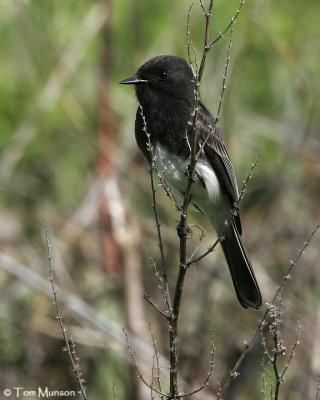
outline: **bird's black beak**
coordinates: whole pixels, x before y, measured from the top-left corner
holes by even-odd
[[[149,82],[147,80],[141,79],[136,76],[134,76],[123,80],[118,83],[123,84],[129,84],[136,85],[145,83]]]

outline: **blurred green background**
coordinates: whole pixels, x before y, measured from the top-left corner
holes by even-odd
[[[135,112],[137,105],[133,90],[118,85],[118,81],[132,75],[145,60],[159,54],[173,54],[186,57],[186,23],[189,3],[181,0],[117,1],[55,0],[3,0],[0,4],[0,267],[0,390],[20,386],[33,391],[39,386],[72,391],[76,386],[54,315],[48,279],[48,264],[42,226],[43,216],[49,227],[54,256],[55,272],[63,314],[76,342],[91,399],[122,399],[150,399],[131,365],[121,328],[126,327],[131,333],[142,369],[150,373],[152,362],[152,342],[148,325],[150,321],[161,355],[168,356],[167,326],[143,300],[143,293],[148,293],[162,303],[150,260],[151,254],[156,263],[159,257],[152,214],[150,188],[146,165],[136,147],[133,131]],[[255,0],[246,3],[235,26],[232,47],[232,56],[221,120],[221,125],[238,177],[239,185],[260,151],[261,158],[241,204],[245,241],[266,301],[271,298],[289,263],[319,218],[320,177],[319,106],[320,98],[319,25],[320,5],[319,1]],[[180,367],[182,386],[191,388],[202,382],[208,370],[210,325],[214,327],[216,350],[214,376],[208,388],[193,398],[199,399],[212,398],[256,327],[259,313],[242,310],[236,299],[220,249],[188,272],[184,293],[180,331]],[[320,368],[320,284],[319,237],[304,254],[284,293],[282,331],[283,341],[290,350],[299,318],[302,325],[301,339],[280,396],[283,400],[314,399]],[[262,399],[263,351],[258,339],[254,349],[241,365],[240,374],[224,395],[226,400]],[[212,112],[216,113],[226,55],[227,36],[209,54],[201,90],[202,100]],[[159,209],[163,226],[170,282],[174,283],[178,263],[175,227],[178,217],[168,199],[158,189]],[[237,1],[215,0],[212,37],[226,26],[239,5]],[[204,25],[202,10],[195,1],[191,17],[192,40],[200,58]],[[199,215],[192,214],[191,221],[209,227]],[[168,369],[164,359],[161,371],[165,388]],[[197,243],[198,235],[196,229],[189,245],[191,251]],[[213,242],[209,228],[203,246]]]

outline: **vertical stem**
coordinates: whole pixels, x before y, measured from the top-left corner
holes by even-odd
[[[274,396],[274,400],[278,400],[280,387],[281,381],[278,369],[277,363],[279,351],[278,334],[277,329],[276,327],[276,332],[275,330],[273,338],[274,342],[274,352],[273,364],[274,372],[276,380],[275,392]]]
[[[213,4],[213,0],[210,0],[210,2],[208,10],[205,9],[201,1],[200,4],[204,12],[205,20],[206,20],[205,27],[204,46],[203,53],[202,57],[198,74],[198,81],[200,82],[202,77],[206,61],[207,55],[211,48],[209,43],[210,37],[210,33],[212,16]]]
[[[159,246],[162,266],[161,272],[162,274],[162,281],[161,279],[162,290],[164,294],[165,300],[169,312],[171,315],[172,309],[169,288],[167,278],[166,264],[164,255],[164,251],[161,232],[161,227],[158,214],[157,208],[156,195],[156,191],[154,181],[154,177],[153,172],[155,168],[155,164],[154,157],[152,151],[151,157],[152,157],[150,173],[150,179],[152,191],[153,205],[153,209],[156,226]]]
[[[175,395],[177,394],[177,370],[178,356],[176,352],[176,338],[177,332],[176,327],[173,327],[173,324],[171,324],[169,342],[170,340],[170,399],[175,399]]]
[[[153,148],[151,141],[151,135],[148,130],[147,125],[146,119],[142,107],[139,103],[140,112],[143,122],[143,129],[146,135],[147,142],[147,146],[149,150],[150,154],[150,179],[152,191],[153,207],[154,214],[159,246],[161,258],[162,268],[161,272],[162,274],[161,284],[166,304],[168,309],[169,315],[171,315],[172,311],[170,295],[169,287],[167,279],[167,275],[165,258],[161,232],[161,227],[157,210],[156,191],[154,180],[154,172],[156,172],[160,179],[161,183],[164,183],[158,172],[155,160],[156,160],[154,153]],[[165,190],[169,197],[172,199],[174,198],[169,196],[171,195],[164,184],[164,186]]]
[[[191,125],[191,148],[190,163],[188,169],[188,177],[187,186],[181,210],[180,220],[177,229],[178,235],[180,239],[180,246],[179,269],[175,288],[171,315],[170,328],[170,334],[169,338],[170,344],[170,399],[174,399],[179,395],[178,390],[178,324],[183,286],[187,268],[187,240],[189,236],[189,231],[187,223],[188,208],[191,198],[191,190],[194,180],[194,175],[196,163],[197,141],[196,123],[197,119],[199,101],[198,80],[196,77],[195,88],[195,93]]]
[[[170,395],[173,400],[177,394],[178,396],[178,381],[177,383],[178,375],[178,325],[180,310],[182,292],[187,268],[186,264],[187,260],[187,238],[185,234],[184,235],[182,230],[179,234],[180,238],[180,263],[178,275],[174,294],[170,332]],[[180,227],[187,227],[187,213],[181,215]]]

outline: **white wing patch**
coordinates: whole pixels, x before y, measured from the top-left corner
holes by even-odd
[[[214,200],[218,200],[220,196],[221,192],[220,185],[217,177],[216,174],[209,163],[201,160],[197,162],[196,167],[196,171],[199,176],[204,182],[207,191],[210,199]]]
[[[163,176],[166,181],[172,185],[175,190],[183,193],[186,187],[186,179],[185,175],[188,164],[188,160],[180,158],[169,153],[165,147],[158,143],[155,145],[155,151],[156,163],[158,171]],[[200,180],[204,183],[207,194],[208,195],[204,196],[204,189],[202,183],[198,182],[193,185],[192,194],[194,199],[198,202],[200,207],[203,201],[207,202],[209,200],[214,201],[218,201],[221,194],[221,188],[217,177],[211,165],[207,161],[199,160],[196,165],[196,172]]]

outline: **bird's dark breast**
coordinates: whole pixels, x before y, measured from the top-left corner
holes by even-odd
[[[167,149],[171,154],[187,158],[190,153],[187,140],[186,139],[186,134],[189,126],[188,123],[191,114],[192,108],[183,102],[172,102],[168,101],[164,104],[159,104],[151,106],[147,105],[143,106],[142,110],[138,108],[136,116],[135,129],[136,140],[139,147],[147,159],[150,159],[150,151],[147,146],[147,136],[144,130],[144,122],[141,113],[142,111],[145,118],[147,131],[150,136],[151,142],[154,148],[157,142]]]

